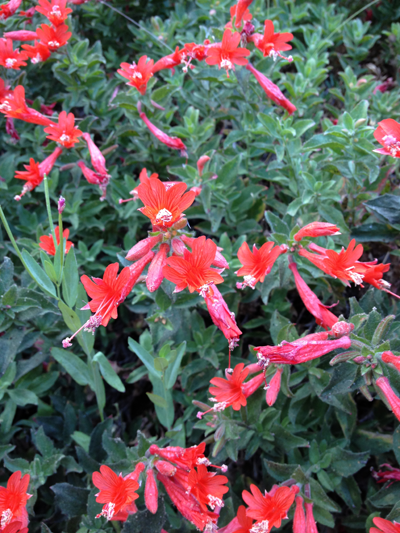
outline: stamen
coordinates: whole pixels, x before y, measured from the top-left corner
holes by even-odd
[[[57,41],[49,41],[48,44],[51,47],[57,48],[61,46],[59,42]]]
[[[17,59],[13,58],[7,58],[5,62],[6,68],[12,68],[13,66],[17,61]]]
[[[60,141],[63,142],[69,142],[70,140],[70,136],[66,135],[67,134],[62,134],[60,137]]]
[[[224,506],[224,502],[220,499],[210,494],[206,497],[208,497],[209,502],[209,506],[213,511],[215,508],[216,507],[222,507]]]
[[[165,223],[169,223],[172,219],[173,217],[171,212],[164,208],[163,207],[158,213],[155,219],[156,224],[160,223],[161,222],[165,224]]]
[[[31,58],[31,62],[34,64],[36,64],[42,62],[43,60],[42,56],[38,53],[35,57]]]
[[[253,526],[250,530],[250,533],[268,533],[269,531],[269,521],[267,520],[265,520],[261,522],[258,522],[255,524]]]
[[[115,504],[111,502],[104,505],[104,506],[101,512],[97,516],[96,514],[96,518],[100,518],[101,516],[105,516],[108,521],[111,520],[115,513]]]
[[[12,509],[7,509],[1,513],[1,520],[0,525],[1,523],[1,528],[3,528],[12,521],[13,514],[11,510]]]

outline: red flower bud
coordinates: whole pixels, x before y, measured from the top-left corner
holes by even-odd
[[[160,474],[167,476],[174,476],[177,470],[177,468],[173,465],[167,461],[164,461],[160,460],[155,463],[155,467]]]
[[[269,386],[266,393],[266,401],[269,406],[271,406],[275,403],[280,389],[281,383],[281,377],[283,370],[283,368],[278,368],[276,372],[269,382]]]
[[[316,524],[313,513],[313,503],[305,503],[306,515],[306,532],[309,533],[318,533],[317,525]]]
[[[160,233],[159,235],[146,238],[140,241],[129,250],[126,257],[127,261],[135,261],[141,258],[147,254],[154,246],[162,240],[162,236]]]
[[[191,191],[195,193],[195,196],[199,196],[201,194],[202,188],[201,186],[193,186],[195,187],[191,187],[190,190]]]
[[[153,258],[148,270],[148,274],[146,280],[146,286],[150,292],[155,292],[160,286],[164,278],[163,272],[163,268],[166,264],[167,254],[170,248],[168,244],[164,243],[165,244],[161,244],[160,248],[156,255]]]
[[[215,257],[212,263],[212,265],[217,267],[220,268],[225,268],[229,269],[229,265],[227,261],[222,254],[218,251],[216,251]]]
[[[83,133],[82,137],[83,137],[86,142],[88,146],[89,151],[92,165],[97,173],[101,174],[108,175],[106,165],[106,161],[101,151],[96,145],[91,138],[89,133]]]
[[[147,508],[152,514],[156,514],[158,507],[158,491],[157,484],[155,479],[153,470],[149,468],[146,472],[146,482],[144,494],[145,500],[145,504]]]
[[[210,160],[210,157],[205,155],[202,155],[197,162],[197,167],[199,175],[200,176],[202,176],[205,164]]]
[[[253,394],[261,385],[264,381],[264,375],[265,374],[261,373],[260,374],[254,377],[247,382],[242,385],[242,389],[243,393],[246,398]],[[258,373],[261,369],[260,367],[257,363],[254,365],[250,365],[245,368],[249,369],[249,366],[257,366],[257,369]]]
[[[345,321],[339,321],[332,325],[331,329],[331,333],[335,338],[339,338],[343,336],[349,335],[354,329],[354,325],[352,323],[348,323]]]
[[[178,255],[179,256],[183,256],[184,251],[186,248],[185,244],[183,243],[181,239],[177,238],[173,238],[171,243],[174,254]]]
[[[381,377],[376,380],[376,384],[381,391],[385,398],[389,404],[396,418],[400,421],[400,398],[396,395],[391,387],[388,377]]]
[[[5,32],[3,35],[3,38],[7,38],[12,40],[15,41],[30,41],[38,39],[38,37],[36,31],[18,30],[16,31]]]
[[[324,236],[337,235],[341,234],[339,228],[335,224],[319,222],[313,222],[301,228],[294,236],[294,239],[299,242],[305,237],[315,237]]]
[[[283,94],[277,86],[263,74],[257,70],[249,63],[246,65],[246,69],[250,71],[255,77],[265,92],[267,96],[277,104],[287,110],[289,114],[293,114],[297,109]]]
[[[146,266],[153,258],[155,254],[150,250],[145,256],[135,263],[126,268],[130,268],[130,277],[125,287],[121,292],[121,302],[129,295],[133,288],[143,271]]]
[[[126,478],[124,479],[131,479],[135,481],[138,481],[139,478],[141,473],[145,470],[145,465],[143,462],[139,462],[136,466],[133,472],[124,477]]]
[[[300,495],[295,498],[296,505],[293,522],[293,533],[307,533],[306,522],[305,514],[303,506],[303,499]]]

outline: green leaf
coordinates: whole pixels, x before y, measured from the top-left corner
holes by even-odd
[[[90,437],[90,436],[80,431],[74,431],[71,436],[73,440],[87,452],[89,451]]]
[[[87,365],[79,357],[68,351],[58,348],[53,347],[51,350],[51,354],[54,358],[78,384],[84,386],[89,384],[92,389],[94,388],[89,370]]]
[[[26,250],[22,250],[22,257],[29,270],[29,272],[36,282],[46,293],[55,298],[57,298],[54,286],[50,279],[44,271],[39,265],[31,256]]]
[[[101,373],[106,382],[112,387],[120,392],[125,392],[125,387],[117,374],[108,360],[102,352],[97,352],[93,358],[93,360],[99,364]]]
[[[29,404],[34,405],[38,405],[38,398],[36,394],[29,390],[20,388],[10,389],[9,388],[8,393],[10,397],[15,403],[18,406],[22,407]]]
[[[67,483],[57,483],[50,488],[55,494],[55,504],[60,508],[61,512],[69,518],[76,517],[86,513],[86,508],[88,496],[90,491]]]
[[[165,387],[168,389],[172,389],[173,385],[174,386],[179,373],[181,362],[186,350],[186,341],[182,342],[176,349],[176,356],[172,363],[168,367],[165,373]]]
[[[14,268],[13,263],[10,258],[4,257],[3,262],[0,267],[0,294],[4,294],[11,284],[12,284],[14,272]]]
[[[72,246],[69,251],[66,255],[63,274],[62,288],[63,294],[64,299],[69,307],[73,308],[76,302],[78,294],[79,277],[78,268],[75,256],[74,248]]]
[[[383,194],[376,198],[368,201],[364,203],[365,207],[371,212],[376,215],[379,220],[385,223],[389,223],[391,225],[400,224],[400,197],[392,194]]]
[[[146,367],[148,371],[153,377],[161,379],[162,373],[156,370],[154,366],[154,359],[152,355],[143,347],[130,337],[128,339],[128,343],[130,350],[134,352],[139,358]]]
[[[162,498],[159,498],[158,503],[158,511],[154,514],[151,513],[146,509],[129,516],[127,520],[125,521],[122,529],[122,533],[161,533],[164,524],[167,518],[164,503]]]
[[[156,394],[146,392],[147,395],[154,405],[155,405],[164,409],[167,408],[167,403],[165,399],[161,397]]]
[[[237,178],[239,174],[240,160],[240,156],[237,156],[222,166],[218,173],[218,183],[222,184],[226,186],[230,184]]]

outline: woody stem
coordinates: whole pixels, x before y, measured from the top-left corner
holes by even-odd
[[[44,174],[44,178],[43,180],[44,184],[44,188],[46,205],[48,216],[50,228],[52,235],[54,243],[54,247],[56,251],[57,249],[57,242],[51,212],[51,210],[49,192],[48,183],[46,174]]]

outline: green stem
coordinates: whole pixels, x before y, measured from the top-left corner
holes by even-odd
[[[14,238],[3,211],[0,205],[0,217],[2,221],[8,236],[20,260],[27,271],[29,274],[29,270],[23,258],[20,250]]]
[[[45,174],[43,179],[44,185],[45,198],[48,216],[50,228],[52,235],[54,243],[55,250],[57,250],[57,241],[55,233],[54,226],[51,213],[50,198],[49,193],[48,182],[46,174]]]
[[[338,31],[345,25],[354,18],[361,13],[381,0],[373,0],[373,1],[361,8],[356,12],[339,25],[327,38],[328,40]]]
[[[61,284],[63,277],[63,271],[64,263],[65,251],[64,246],[63,229],[62,214],[63,213],[59,212],[58,222],[59,228],[60,245],[61,261],[61,266],[60,270],[59,283]]]

